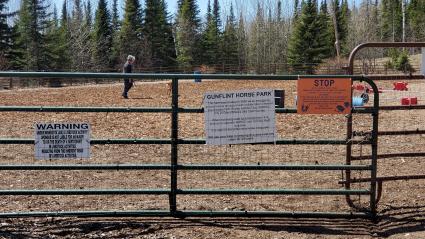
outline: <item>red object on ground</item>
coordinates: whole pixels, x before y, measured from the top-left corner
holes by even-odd
[[[394,87],[394,90],[403,91],[407,91],[408,89],[407,87],[408,83],[406,82],[395,82],[393,83]]]
[[[417,101],[417,97],[411,97],[410,100],[410,104],[413,105],[417,105],[418,99]]]
[[[365,86],[361,84],[355,84],[357,85],[353,85],[353,88],[356,90],[362,91],[365,90]]]
[[[407,97],[403,97],[401,100],[401,104],[404,105],[410,105],[410,99]]]

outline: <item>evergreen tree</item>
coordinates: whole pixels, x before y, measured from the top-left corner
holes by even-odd
[[[176,45],[177,61],[180,68],[185,71],[191,71],[192,66],[200,62],[200,20],[198,16],[199,12],[198,7],[195,0],[181,0],[179,3],[179,7],[177,16],[176,21],[176,27],[175,31],[176,39]]]
[[[113,0],[112,7],[112,18],[111,22],[113,31],[118,31],[120,27],[120,24],[118,12],[118,0]]]
[[[348,32],[349,27],[348,27],[350,16],[350,10],[348,4],[348,0],[343,0],[341,6],[341,12],[339,21],[341,46],[341,52],[344,56],[350,53],[350,49],[347,48]]]
[[[142,49],[142,43],[141,45],[142,37],[141,31],[142,29],[142,10],[138,0],[126,0],[125,2],[124,15],[121,28],[120,35],[120,58],[123,62],[126,59],[127,55],[132,55],[136,56],[136,66],[141,61],[137,61],[137,59],[141,59]]]
[[[106,1],[104,0],[99,0],[97,9],[95,15],[94,32],[93,37],[94,35],[94,47],[95,45],[94,54],[94,60],[97,66],[97,69],[101,71],[108,71],[111,66],[112,39],[111,22],[111,17],[109,12],[107,8]]]
[[[60,40],[60,33],[59,20],[58,18],[56,6],[54,7],[53,18],[49,23],[49,27],[46,34],[46,38],[50,40],[51,41],[48,42],[53,43],[48,46],[50,49],[51,55],[49,55],[52,63],[51,66],[51,70],[56,71],[60,71],[61,69],[61,63],[59,62],[59,58],[61,53],[61,49],[60,44],[58,44]]]
[[[220,8],[218,0],[214,0],[213,4],[212,15],[212,16],[214,20],[215,25],[216,23],[216,28],[220,30],[221,28],[221,23],[220,12]]]
[[[63,62],[61,62],[62,58],[63,50],[61,42],[61,32],[56,6],[54,8],[53,17],[49,23],[49,27],[46,34],[45,41],[47,43],[46,46],[50,51],[48,52],[47,56],[50,62],[51,62],[49,70],[54,71],[61,71],[63,66]],[[48,81],[49,86],[54,87],[61,87],[63,79],[57,78],[49,78]]]
[[[12,43],[12,30],[8,24],[7,21],[8,14],[6,12],[7,8],[6,4],[9,0],[0,0],[0,70],[8,68],[9,62],[11,57]]]
[[[319,31],[317,9],[317,4],[316,0],[307,0],[303,5],[299,19],[296,23],[289,43],[288,56],[288,62],[291,64],[295,71],[311,74],[314,72],[314,64],[321,62],[321,57],[323,54],[323,48],[319,41],[321,41]]]
[[[397,42],[401,41],[402,33],[402,21],[401,0],[381,0],[381,37],[383,41],[388,41]]]
[[[298,19],[299,14],[300,16],[300,7],[299,0],[294,0],[294,15],[293,20],[294,18],[294,24]]]
[[[69,19],[67,7],[67,1],[64,1],[63,4],[61,13],[61,17],[58,32],[59,30],[59,37],[57,42],[58,50],[58,59],[57,66],[58,64],[58,69],[67,71],[71,70],[70,67],[71,59],[70,44]]]
[[[156,69],[163,67],[173,67],[175,64],[175,48],[172,33],[172,29],[166,9],[166,3],[162,0],[146,0],[146,6],[144,10],[143,28],[142,32],[146,43],[145,51],[148,51],[148,58],[144,61],[148,67],[152,67]]]
[[[423,0],[411,0],[407,8],[407,9],[409,24],[412,34],[413,41],[421,42],[425,42],[425,1]]]
[[[319,30],[318,28],[319,35],[318,39],[320,39],[319,43],[323,49],[323,54],[320,58],[327,58],[333,55],[332,52],[333,54],[334,45],[332,41],[333,37],[333,32],[332,28],[331,19],[328,13],[328,10],[327,1],[325,0],[321,2],[319,14],[318,17],[318,24]]]
[[[202,63],[209,65],[216,65],[221,60],[220,53],[220,40],[221,34],[219,28],[218,22],[220,17],[214,14],[218,14],[218,8],[219,10],[218,2],[215,0],[214,3],[218,5],[216,6],[213,5],[213,10],[211,14],[211,9],[209,4],[207,15],[207,19],[206,26],[205,30],[203,34],[202,45],[203,52]],[[210,4],[210,1],[207,2]]]
[[[113,0],[112,9],[112,18],[111,22],[112,38],[112,42],[111,63],[112,67],[116,67],[119,62],[120,41],[119,33],[120,31],[121,25],[118,14],[118,9],[117,5],[118,5],[117,0]]]
[[[92,21],[93,17],[92,16],[92,12],[91,1],[87,1],[87,4],[85,6],[85,12],[84,16],[85,20],[85,24],[91,31],[92,25]]]
[[[226,66],[230,67],[231,72],[235,72],[236,67],[238,64],[238,45],[236,20],[234,14],[233,6],[231,3],[230,9],[230,13],[227,19],[226,24],[223,35],[223,62]]]
[[[17,41],[14,47],[17,52],[16,67],[20,69],[37,71],[42,70],[49,70],[51,62],[50,56],[51,52],[46,34],[49,27],[49,15],[47,11],[49,7],[44,0],[23,0],[22,2],[18,20],[16,24]]]

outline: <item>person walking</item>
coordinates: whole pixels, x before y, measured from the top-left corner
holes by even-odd
[[[124,89],[122,95],[123,98],[128,99],[128,93],[131,88],[132,88],[133,84],[134,84],[133,79],[129,78],[124,78]],[[123,73],[132,73],[132,67],[135,60],[135,57],[131,55],[128,55],[126,63],[124,65],[123,69]]]

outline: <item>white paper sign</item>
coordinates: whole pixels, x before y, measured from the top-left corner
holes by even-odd
[[[87,123],[35,123],[35,159],[52,159],[75,158],[90,158],[90,125]]]
[[[275,142],[276,137],[275,118],[275,113],[274,90],[266,89],[262,90],[249,90],[233,92],[219,92],[205,93],[204,98],[205,126],[206,132],[206,144],[212,145],[235,144],[252,143],[271,142]]]
[[[425,48],[422,48],[421,51],[422,51],[422,55],[421,68],[421,74],[425,76]]]

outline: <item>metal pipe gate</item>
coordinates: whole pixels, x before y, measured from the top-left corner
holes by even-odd
[[[346,73],[350,75],[354,74],[354,63],[357,53],[364,48],[410,48],[408,47],[417,48],[425,48],[425,42],[368,42],[357,45],[350,53],[348,66],[342,68],[346,69]],[[378,203],[382,194],[382,185],[383,181],[407,180],[414,179],[425,179],[425,175],[412,175],[408,176],[404,176],[384,177],[374,178],[378,185],[377,197],[375,202]],[[410,80],[417,79],[424,79],[425,76],[417,74],[416,75],[411,74],[407,75],[377,75],[365,76],[370,79],[375,80],[393,80],[401,77],[405,77]],[[400,110],[410,110],[425,109],[424,105],[406,105],[401,106],[380,106],[379,110],[387,111]],[[371,178],[359,179],[352,178],[350,170],[346,170],[345,178],[347,178],[339,183],[344,184],[346,189],[350,189],[352,183],[367,182],[371,181]],[[352,144],[347,144],[346,151],[346,164],[350,165],[352,161],[359,160],[366,160],[371,157],[366,156],[362,157],[358,156],[352,156]],[[423,134],[424,131],[417,130],[415,131],[384,131],[378,132],[378,135],[406,135]],[[424,156],[424,153],[401,153],[397,154],[376,155],[377,158],[388,158],[400,156],[407,157],[413,157]],[[347,136],[353,136],[351,137],[360,136],[363,132],[359,132],[353,131],[352,122],[352,117],[350,114],[347,121]],[[346,195],[346,201],[351,207],[356,208],[356,206],[350,197],[350,195]]]
[[[178,87],[180,79],[195,79],[193,74],[145,74],[135,73],[131,74],[111,73],[71,73],[49,72],[0,72],[0,77],[64,78],[119,78],[130,77],[134,79],[153,79],[157,80],[172,79],[172,88],[171,107],[160,108],[156,107],[77,107],[45,106],[0,106],[0,111],[7,112],[19,111],[24,112],[110,112],[171,113],[171,138],[142,139],[92,139],[90,144],[164,144],[171,145],[171,153],[170,164],[126,164],[48,165],[0,165],[0,170],[145,170],[170,170],[170,189],[96,189],[20,190],[0,190],[0,195],[100,195],[135,194],[168,195],[169,199],[169,210],[103,211],[81,211],[47,212],[39,211],[4,213],[0,213],[0,217],[40,217],[49,216],[62,217],[73,216],[98,217],[127,216],[132,217],[141,216],[176,217],[319,217],[329,218],[344,217],[376,217],[376,188],[377,154],[378,122],[379,100],[378,89],[372,81],[364,76],[340,75],[303,76],[311,78],[350,78],[356,81],[365,81],[372,87],[375,93],[373,107],[365,109],[352,108],[352,113],[371,114],[373,121],[371,137],[366,140],[353,141],[349,133],[345,139],[278,139],[275,145],[346,145],[359,144],[370,145],[372,149],[371,165],[351,165],[351,163],[334,165],[274,165],[189,165],[179,164],[178,157],[178,146],[185,144],[205,144],[206,139],[184,139],[179,137],[179,113],[203,113],[203,108],[179,108]],[[285,188],[271,189],[185,189],[179,188],[177,176],[179,172],[184,170],[329,170],[333,171],[340,170],[348,172],[355,170],[369,171],[371,176],[369,189],[304,189],[289,189]],[[369,210],[360,212],[296,212],[274,211],[217,211],[179,210],[177,199],[177,195],[214,195],[220,195],[362,195],[370,195],[370,205]],[[203,74],[202,79],[241,80],[297,80],[301,76],[293,75],[276,75],[272,76],[256,75],[227,75]],[[34,139],[16,138],[1,138],[0,144],[35,144]],[[296,109],[277,108],[275,113],[296,113]]]

